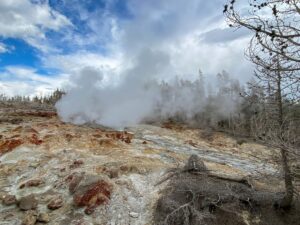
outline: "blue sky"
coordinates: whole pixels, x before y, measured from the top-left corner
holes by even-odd
[[[0,2],[0,92],[9,95],[46,95],[57,88],[67,88],[72,85],[72,81],[86,68],[92,68],[105,76],[106,81],[113,84],[117,78],[116,73],[120,76],[134,64],[148,50],[161,53],[168,58],[162,72],[157,72],[156,77],[161,78],[168,78],[175,75],[187,78],[192,78],[200,68],[209,77],[224,69],[244,81],[249,77],[252,69],[248,62],[243,58],[244,49],[249,39],[248,33],[244,31],[233,31],[228,29],[222,14],[222,8],[225,3],[225,0],[213,0],[209,1],[201,0],[151,0],[147,1],[133,0],[8,0]],[[145,76],[142,71],[139,76]]]

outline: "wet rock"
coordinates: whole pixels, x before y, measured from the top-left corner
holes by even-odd
[[[78,206],[79,207],[86,207],[84,212],[89,215],[93,213],[96,208],[101,205],[109,202],[112,190],[112,186],[109,182],[98,176],[91,176],[93,175],[84,177],[76,188],[75,191],[73,198],[74,205]]]
[[[30,180],[26,182],[21,184],[19,187],[21,189],[22,189],[26,187],[36,187],[44,183],[41,179],[32,179],[34,180]]]
[[[31,195],[26,196],[20,199],[19,202],[19,208],[22,210],[31,210],[36,208],[38,204],[38,203],[34,195],[31,194]]]
[[[63,196],[57,196],[55,197],[49,202],[47,206],[48,208],[49,209],[54,210],[58,209],[62,207],[64,203],[64,201],[62,197]]]
[[[8,195],[4,195],[2,198],[2,203],[7,206],[9,206],[17,203],[16,197],[14,195],[6,194]]]
[[[38,216],[37,221],[43,223],[48,223],[50,221],[50,217],[48,213],[40,213]]]
[[[22,221],[22,225],[34,225],[36,223],[37,219],[37,212],[32,210],[28,211],[27,211],[24,216]]]

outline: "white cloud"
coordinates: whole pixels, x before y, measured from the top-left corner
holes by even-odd
[[[43,59],[45,66],[51,66],[49,67],[59,68],[65,72],[71,74],[75,73],[85,67],[93,67],[97,69],[114,68],[118,67],[120,62],[120,56],[109,56],[111,57],[101,55],[101,54],[92,53],[87,51],[79,51],[77,52],[72,54],[62,55],[52,55],[48,56]]]
[[[53,76],[39,74],[35,69],[31,68],[23,67],[10,66],[5,68],[4,72],[0,72],[0,86],[1,94],[3,93],[9,96],[19,95],[26,96],[30,96],[32,97],[36,95],[41,96],[48,95],[58,88],[62,88],[68,83],[69,77],[67,74],[61,74]]]
[[[204,42],[209,43],[223,43],[233,41],[242,38],[251,34],[250,31],[249,31],[244,28],[239,29],[237,30],[233,30],[229,28],[217,28],[215,29],[214,29],[202,34],[200,37]]]
[[[68,74],[64,79],[70,78],[70,82],[64,82],[70,84],[84,68],[92,68],[105,76],[104,80],[114,82],[124,74],[128,75],[126,71],[131,67],[137,66],[134,60],[146,50],[158,51],[169,59],[163,67],[162,71],[156,71],[155,77],[167,78],[177,75],[194,78],[192,75],[197,75],[198,69],[202,70],[207,76],[214,75],[224,69],[243,80],[247,79],[252,72],[252,67],[244,58],[243,53],[248,41],[241,32],[236,33],[232,30],[225,29],[225,23],[222,14],[223,0],[204,1],[194,0],[179,0],[170,2],[170,0],[151,0],[147,1],[133,0],[127,1],[131,16],[125,20],[110,12],[110,7],[114,0],[108,1],[107,6],[103,9],[96,10],[91,13],[82,8],[82,2],[64,0],[64,6],[77,10],[80,17],[89,28],[87,33],[81,32],[65,16],[50,8],[47,2],[35,4],[28,0],[8,0],[0,2],[0,36],[22,38],[32,45],[47,53],[41,56],[45,68],[52,68],[60,70],[64,74]],[[58,31],[71,24],[71,29],[67,29],[62,38],[55,41],[71,46],[73,53],[63,54],[49,51],[50,46],[44,32],[49,29]],[[22,80],[27,75],[18,68],[7,68],[6,74]],[[35,82],[46,90],[49,86],[41,86],[50,83],[42,79],[50,79],[38,75],[35,70],[27,74],[34,75]],[[141,69],[138,76],[146,76],[147,71]],[[62,84],[53,80],[51,87]],[[139,61],[148,61],[147,57]],[[36,93],[38,89],[36,87],[33,92]],[[147,68],[151,68],[151,61]],[[99,50],[103,47],[103,51]]]
[[[87,21],[88,26],[94,31],[89,37],[69,34],[68,39],[71,43],[78,44],[84,47],[84,43],[92,43],[98,39],[100,42],[108,36],[112,36],[109,42],[106,46],[108,53],[102,54],[80,49],[74,53],[66,55],[56,55],[46,56],[43,60],[46,66],[62,69],[65,73],[76,74],[84,67],[93,67],[98,70],[105,68],[118,68],[121,72],[130,67],[134,58],[147,48],[160,51],[167,55],[170,59],[170,65],[165,65],[169,72],[162,74],[156,74],[159,76],[187,75],[196,74],[199,68],[210,75],[215,74],[225,69],[229,72],[233,72],[237,76],[249,77],[252,72],[247,61],[243,59],[244,49],[247,43],[243,32],[235,32],[229,29],[225,29],[225,22],[222,14],[223,0],[205,1],[192,0],[188,1],[180,0],[171,3],[167,0],[154,0],[148,1],[128,0],[128,7],[132,16],[131,18],[123,21],[109,13],[109,7],[104,8],[103,14],[96,13],[90,14],[80,7],[76,6],[82,18]],[[101,26],[104,22],[106,26]],[[113,72],[112,76],[116,76]]]
[[[0,1],[0,36],[7,38],[19,38],[24,40],[35,47],[39,48],[41,50],[45,51],[49,49],[42,42],[46,40],[45,33],[47,30],[51,30],[58,31],[62,28],[71,25],[71,22],[63,15],[54,10],[46,3],[34,3],[29,0],[6,0],[4,1]]]
[[[6,45],[0,42],[0,54],[3,53],[9,52],[10,51]]]
[[[241,82],[246,82],[252,74],[253,68],[251,64],[244,57],[244,49],[249,41],[248,37],[234,40],[230,42],[216,43],[209,43],[199,40],[199,35],[195,34],[186,35],[178,42],[168,45],[165,47],[170,56],[171,60],[170,59],[175,74],[186,78],[190,77],[192,79],[197,76],[197,72],[200,68],[208,80],[213,79],[215,75],[223,70],[228,71],[232,76],[238,78]]]

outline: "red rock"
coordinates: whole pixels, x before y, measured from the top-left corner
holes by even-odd
[[[11,151],[17,147],[23,144],[23,141],[20,139],[7,139],[9,140],[0,141],[0,155],[1,155],[10,151]]]
[[[58,209],[62,207],[64,203],[63,198],[61,196],[57,196],[55,197],[48,203],[47,208],[53,210],[54,210]]]
[[[30,139],[30,143],[32,144],[39,145],[40,145],[44,142],[42,140],[38,139],[38,137],[35,133],[33,134],[32,135]]]
[[[117,139],[119,139],[123,138],[123,135],[121,133],[117,133],[116,136]]]
[[[76,192],[73,198],[74,204],[77,206],[82,207],[86,206],[85,211],[86,214],[90,214],[94,212],[95,208],[100,205],[108,203],[109,200],[111,195],[112,189],[112,185],[107,182],[103,180],[100,180],[88,186],[85,191],[81,192],[79,190],[79,193]]]

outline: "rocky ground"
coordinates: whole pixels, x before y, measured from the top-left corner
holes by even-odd
[[[17,110],[5,107],[1,109],[0,120],[0,195],[2,202],[0,206],[0,224],[17,225],[49,224],[54,225],[86,225],[90,224],[131,225],[154,224],[153,215],[159,198],[167,182],[157,185],[167,169],[182,166],[191,154],[196,154],[203,160],[210,173],[236,178],[247,178],[256,189],[278,192],[282,190],[282,184],[279,179],[280,174],[275,162],[278,158],[277,153],[261,145],[249,142],[242,143],[221,133],[212,133],[209,138],[204,138],[203,131],[170,124],[154,125],[140,125],[126,128],[125,131],[114,131],[94,125],[85,125],[79,126],[61,122],[53,111],[25,109]],[[250,224],[245,217],[245,224]]]

